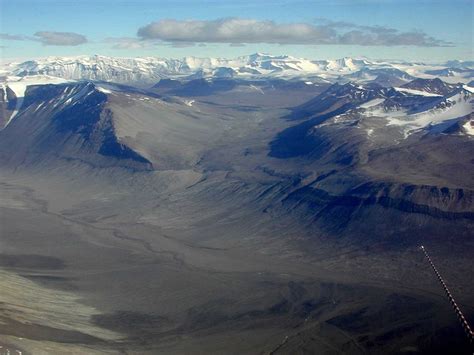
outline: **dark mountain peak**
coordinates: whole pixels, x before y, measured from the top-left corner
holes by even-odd
[[[447,61],[446,64],[448,67],[459,68],[464,68],[473,69],[474,67],[474,61],[470,61],[454,60],[450,60],[452,61]]]
[[[449,77],[459,76],[464,77],[472,77],[474,74],[474,70],[469,68],[463,68],[449,67],[447,68],[430,70],[426,71],[426,74]]]
[[[160,93],[165,93],[166,95],[183,96],[206,96],[219,91],[228,91],[238,85],[238,81],[231,78],[200,78],[181,82],[176,80],[166,79],[162,80],[152,88],[156,89]]]
[[[395,75],[390,74],[380,73],[374,80],[370,82],[375,84],[375,83],[388,88],[396,86],[400,86],[405,84],[407,80],[411,80],[412,78],[409,79],[401,78]]]
[[[426,79],[418,78],[402,86],[404,88],[422,91],[433,94],[436,94],[444,96],[450,93],[459,86],[450,84],[445,82],[438,78],[430,79]]]
[[[165,79],[161,79],[158,83],[153,86],[153,88],[157,88],[174,89],[180,87],[182,84],[179,80],[167,78],[163,78]]]
[[[152,166],[149,161],[120,140],[116,133],[113,112],[107,107],[108,97],[108,91],[88,81],[59,84],[32,85],[27,87],[22,105],[14,120],[0,132],[0,150],[10,153],[6,155],[9,164],[16,164],[21,161],[21,154],[27,152],[32,158],[31,163],[35,161],[40,162],[53,156],[57,159],[76,160],[95,166],[107,166],[114,165],[136,169],[148,169]],[[21,142],[14,146],[13,141]]]
[[[341,114],[361,104],[376,98],[385,98],[388,90],[377,84],[360,85],[352,82],[342,84],[336,83],[332,85],[325,91],[313,99],[295,108],[292,114],[287,118],[300,118],[323,115]]]
[[[332,85],[324,92],[320,95],[321,97],[328,96],[335,96],[339,98],[348,97],[358,100],[363,100],[369,97],[373,98],[376,97],[382,97],[387,90],[380,85],[375,83],[366,84],[362,85],[357,83],[351,82],[343,84],[336,83]]]
[[[408,80],[412,80],[415,78],[404,71],[396,68],[362,68],[362,69],[350,75],[350,77],[357,78],[364,78],[368,76],[387,76],[396,77],[400,79]]]
[[[60,84],[32,85],[27,87],[22,108],[24,109],[33,104],[45,102],[49,104],[55,105],[56,108],[59,105],[67,105],[71,103],[76,103],[88,97],[94,93],[103,99],[106,100],[106,95],[98,89],[94,83],[87,81],[82,82],[76,82]]]

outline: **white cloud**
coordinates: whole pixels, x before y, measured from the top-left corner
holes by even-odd
[[[451,45],[449,43],[435,39],[420,31],[401,32],[395,29],[378,26],[360,26],[345,22],[335,22],[327,21],[321,24],[295,23],[277,23],[273,21],[264,21],[252,19],[228,18],[213,20],[179,20],[169,19],[157,21],[140,28],[137,33],[140,38],[147,40],[159,40],[176,44],[180,42],[187,43],[227,43],[234,44],[257,43],[286,44],[339,44],[387,46],[406,45],[431,47]]]

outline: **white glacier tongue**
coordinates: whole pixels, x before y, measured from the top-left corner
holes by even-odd
[[[418,90],[405,88],[395,87],[394,89],[399,92],[405,93],[413,95],[423,96],[436,97],[442,97],[442,95],[430,93],[425,91]]]

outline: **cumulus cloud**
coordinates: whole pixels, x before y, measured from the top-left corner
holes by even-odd
[[[40,42],[44,45],[65,46],[75,46],[83,44],[87,42],[87,38],[83,35],[77,33],[67,32],[40,31],[34,34],[36,40]]]
[[[176,20],[162,20],[150,24],[138,30],[138,36],[145,39],[159,39],[164,41],[173,42],[248,43],[309,43],[317,39],[322,40],[330,36],[330,33],[323,33],[316,27],[306,24],[287,24],[279,25],[271,21],[261,21],[249,19],[228,18],[209,21],[189,20],[182,21]]]
[[[228,18],[213,20],[182,20],[166,19],[151,23],[139,29],[137,35],[143,40],[160,40],[165,42],[180,43],[224,43],[235,44],[258,43],[283,44],[328,44],[390,46],[404,45],[430,47],[451,45],[451,43],[436,39],[421,31],[402,32],[395,29],[379,26],[361,26],[345,22],[334,22],[328,21],[320,24],[298,23],[277,23],[273,21],[264,21],[252,19]]]

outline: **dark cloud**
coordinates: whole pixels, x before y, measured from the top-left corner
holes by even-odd
[[[178,20],[170,19],[157,21],[140,28],[137,34],[141,39],[150,40],[159,40],[175,44],[180,43],[219,43],[240,44],[253,43],[290,44],[327,44],[393,46],[405,45],[426,47],[445,46],[452,45],[450,43],[433,38],[421,31],[402,32],[395,29],[379,26],[362,26],[346,22],[322,21],[318,24],[298,23],[277,23],[273,21],[264,21],[252,19],[228,18],[213,20]]]
[[[83,44],[87,42],[87,38],[83,35],[75,33],[69,32],[63,32],[43,31],[39,31],[34,34],[36,40],[40,42],[44,45],[63,46],[75,46]]]

